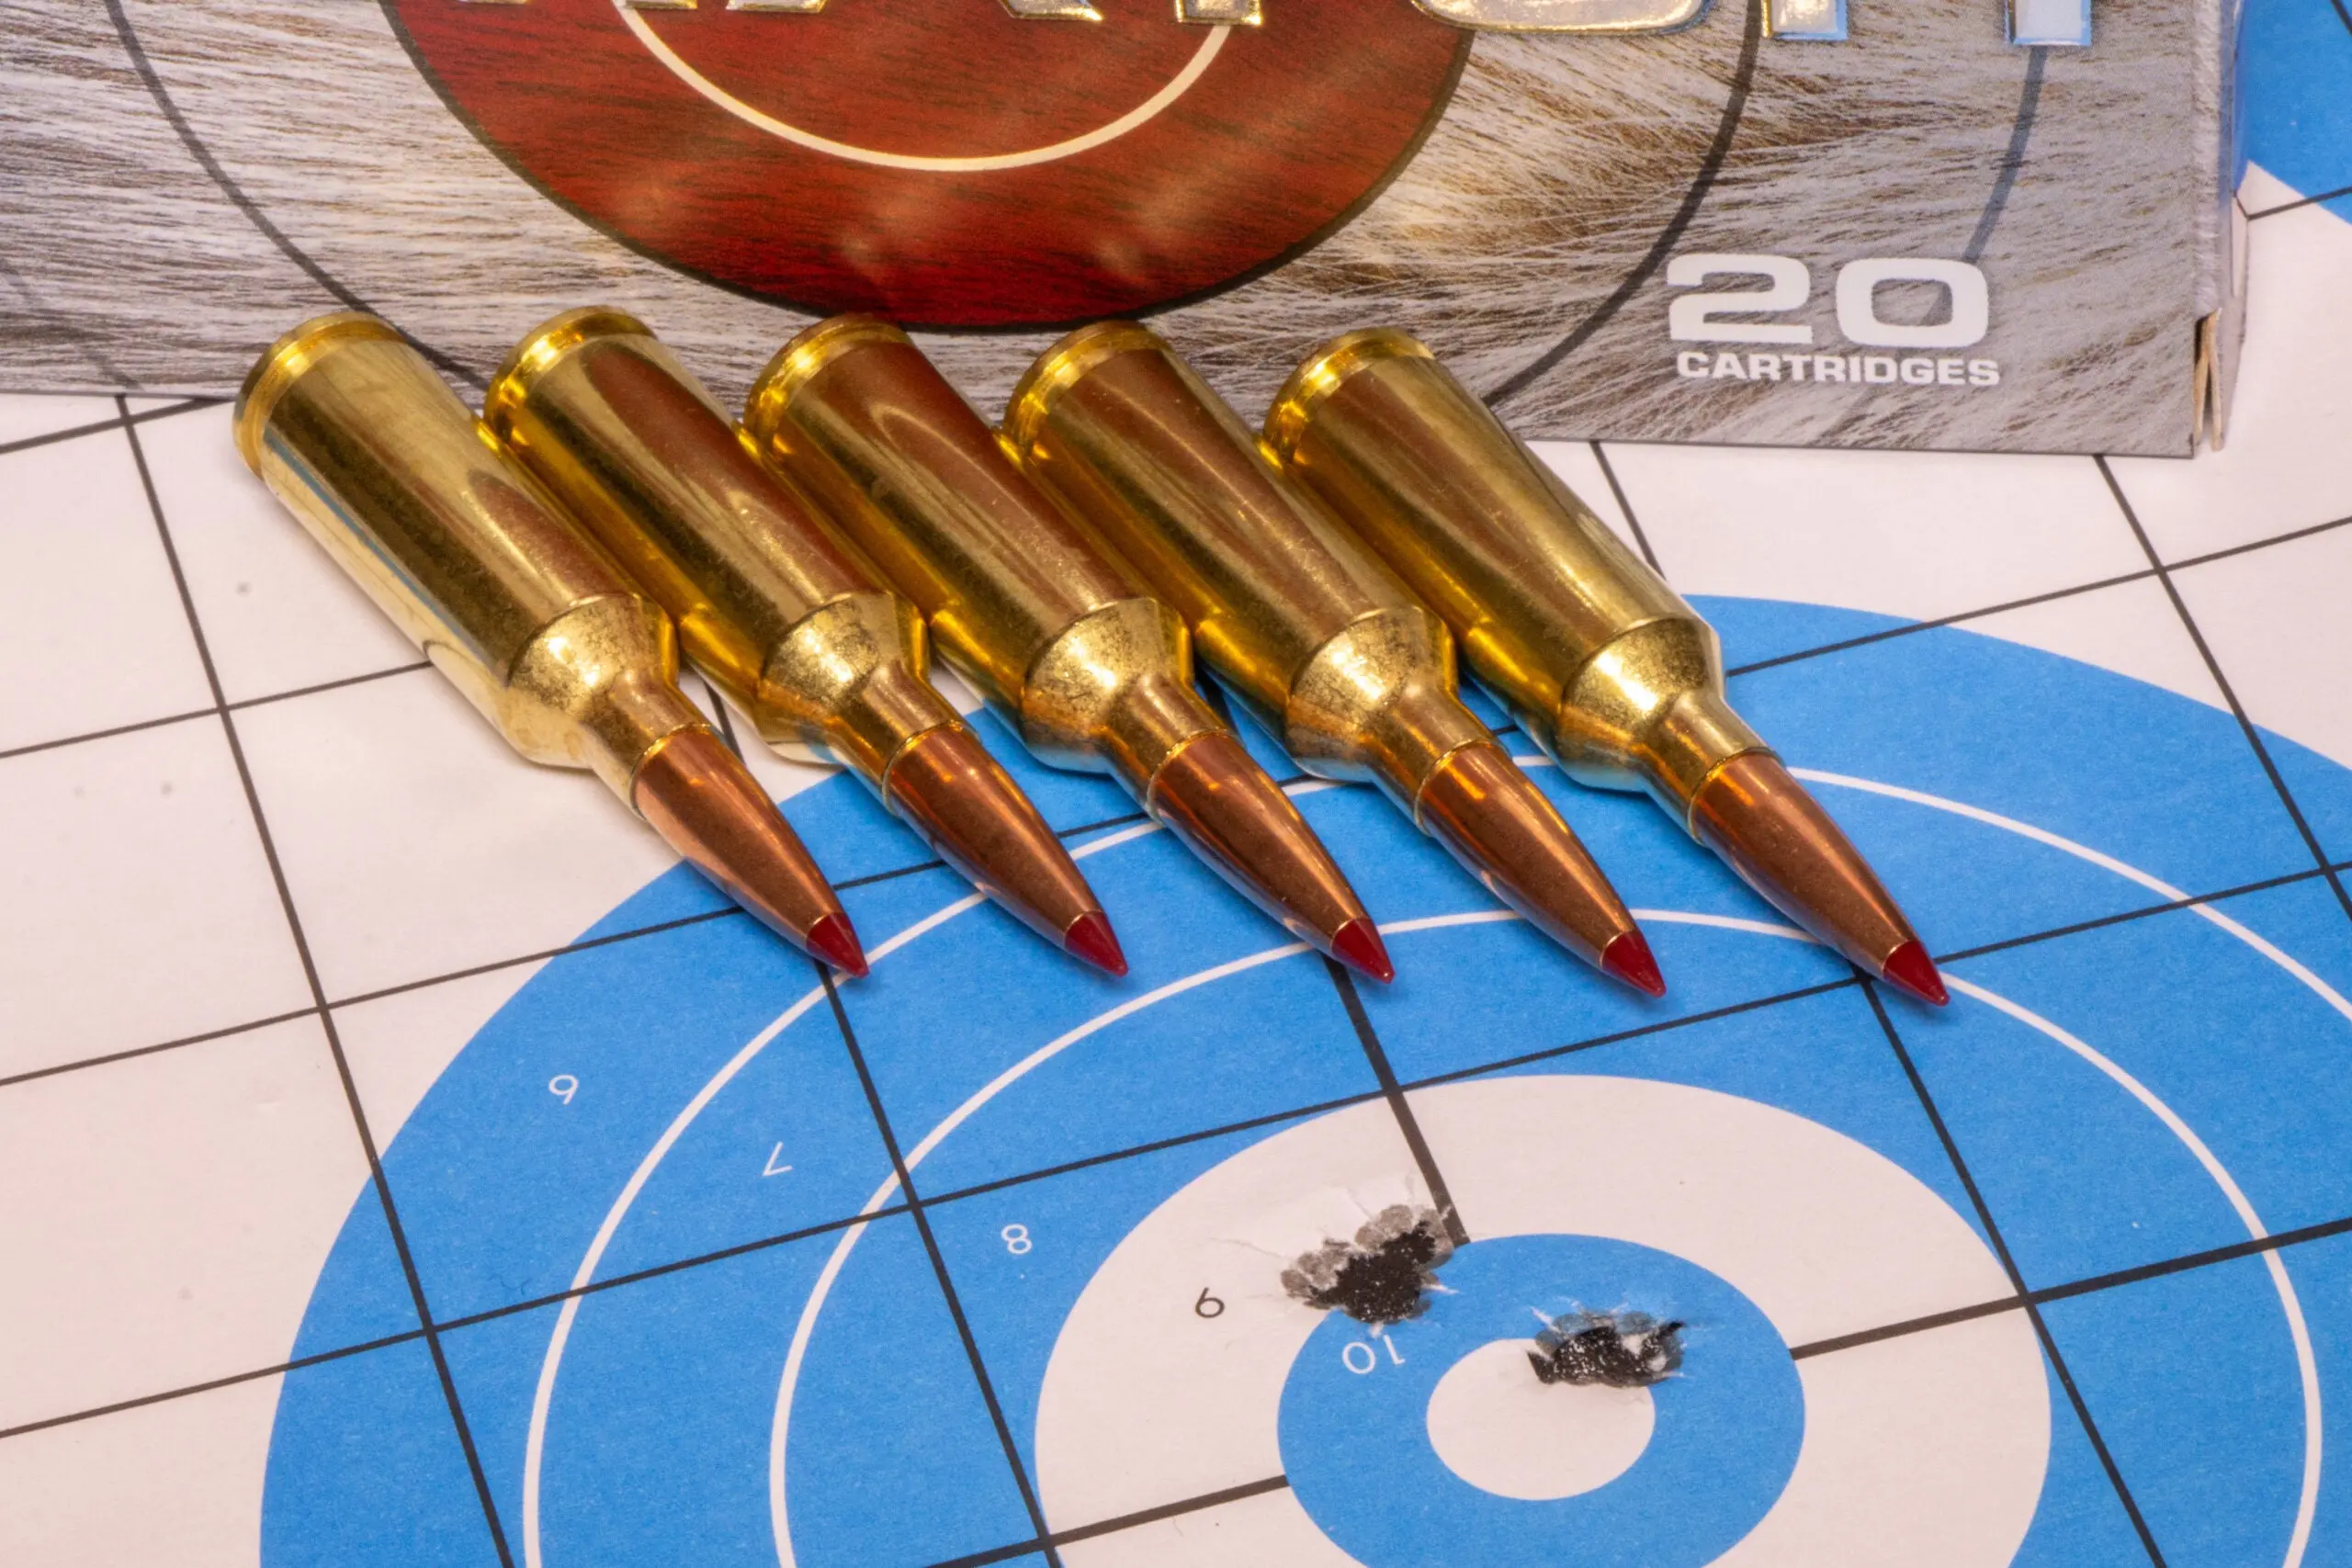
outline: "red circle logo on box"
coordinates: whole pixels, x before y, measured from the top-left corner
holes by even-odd
[[[389,0],[413,54],[456,111],[513,167],[584,219],[649,255],[726,287],[820,311],[863,310],[932,326],[1030,327],[1131,312],[1207,292],[1279,263],[1346,220],[1408,160],[1447,101],[1470,39],[1398,0],[1266,0],[1260,27],[1184,25],[1172,0],[1099,0],[1100,20],[1018,18],[995,0],[720,0],[657,8],[597,0]]]

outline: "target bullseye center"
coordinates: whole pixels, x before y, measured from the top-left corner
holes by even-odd
[[[1541,1382],[1529,1364],[1530,1339],[1491,1340],[1461,1358],[1439,1381],[1429,1400],[1425,1425],[1439,1459],[1457,1478],[1489,1494],[1527,1501],[1552,1501],[1598,1490],[1631,1469],[1649,1444],[1655,1423],[1655,1403],[1648,1389]]]

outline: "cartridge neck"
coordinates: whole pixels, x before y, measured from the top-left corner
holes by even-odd
[[[1688,829],[1692,801],[1711,773],[1736,756],[1770,750],[1730,706],[1724,690],[1719,648],[1713,631],[1693,615],[1674,615],[1647,621],[1610,640],[1574,673],[1550,714],[1522,713],[1527,729],[1570,776],[1589,785],[1645,791]]]
[[[1169,757],[1193,736],[1223,728],[1192,686],[1189,637],[1175,613],[1156,600],[1136,598],[1104,606],[1073,623],[1051,641],[1026,674],[1018,716],[1023,739],[1045,761],[1083,771],[1110,772],[1141,802],[1147,801],[1151,780]]]
[[[1139,593],[1129,574],[1024,477],[992,431],[899,331],[869,319],[849,317],[819,324],[786,346],[754,388],[744,423],[761,453],[820,501],[836,523],[928,618],[932,635],[988,694],[1026,715],[1023,674],[1051,659],[1051,647],[1077,622]]]
[[[919,735],[957,719],[954,708],[924,681],[926,646],[921,618],[908,602],[884,591],[847,594],[805,616],[771,648],[754,682],[732,694],[750,712],[763,738],[795,760],[836,762],[849,767],[877,790],[892,759]]]
[[[674,640],[657,607],[633,598],[590,602],[542,629],[518,658],[499,697],[504,731],[521,752],[533,760],[588,767],[625,800],[631,800],[635,774],[656,746],[674,732],[707,722],[676,686]]]
[[[1397,608],[1365,615],[1316,650],[1294,682],[1279,725],[1286,745],[1304,768],[1323,776],[1375,782],[1418,819],[1420,799],[1430,776],[1448,755],[1465,745],[1492,740],[1491,735],[1455,696],[1450,637],[1433,616],[1417,608]]]

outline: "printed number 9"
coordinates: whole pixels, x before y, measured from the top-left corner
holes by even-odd
[[[1025,1225],[1015,1224],[1004,1227],[1001,1234],[1008,1253],[1014,1256],[1025,1255],[1032,1250],[1034,1244]]]
[[[571,1103],[580,1086],[578,1078],[571,1074],[560,1074],[550,1079],[547,1087],[549,1093],[560,1099],[566,1106]]]

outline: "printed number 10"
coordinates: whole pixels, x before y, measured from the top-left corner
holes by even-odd
[[[1984,274],[1970,262],[1927,258],[1868,258],[1849,262],[1839,269],[1835,292],[1838,329],[1854,344],[1873,347],[1950,350],[1972,346],[1987,335],[1990,300]],[[1802,308],[1811,296],[1810,272],[1803,262],[1788,256],[1742,254],[1697,254],[1676,256],[1668,265],[1666,282],[1673,288],[1693,288],[1721,275],[1758,276],[1769,281],[1764,290],[1697,292],[1673,299],[1668,312],[1670,338],[1684,342],[1808,345],[1815,341],[1811,324],[1718,321],[1718,314],[1781,314]],[[1882,284],[1916,281],[1941,286],[1949,303],[1947,320],[1921,326],[1883,321],[1876,313],[1876,291]]]

